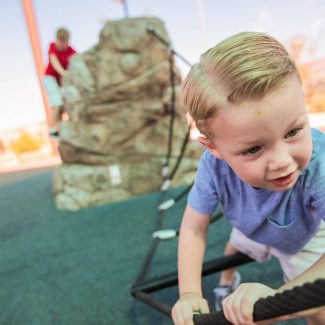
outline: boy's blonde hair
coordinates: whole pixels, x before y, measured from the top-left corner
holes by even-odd
[[[69,31],[67,29],[63,28],[59,28],[56,33],[56,38],[61,41],[64,42],[68,42],[69,40]]]
[[[294,61],[290,56],[282,44],[272,37],[266,34],[257,32],[243,32],[234,35],[222,41],[202,55],[199,63],[194,65],[182,84],[181,95],[180,99],[182,103],[187,109],[202,134],[211,139],[213,135],[209,128],[209,123],[212,118],[216,116],[218,111],[230,103],[237,103],[249,99],[259,99],[264,97],[268,93],[278,87],[291,76],[296,75],[300,78],[297,68]]]

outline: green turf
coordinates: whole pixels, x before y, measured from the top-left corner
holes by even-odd
[[[91,208],[78,212],[62,212],[55,208],[51,192],[51,172],[47,171],[29,178],[0,188],[0,302],[0,324],[70,324],[140,324],[171,324],[170,319],[144,304],[133,299],[129,293],[129,288],[135,279],[151,241],[151,235],[155,226],[159,193],[153,193],[149,195],[122,202]],[[259,281],[272,286],[281,285],[281,271],[274,260],[265,264],[252,263],[240,268],[244,281]],[[149,275],[153,276],[176,270],[176,241],[172,240],[159,244]],[[222,254],[223,246],[228,236],[230,229],[224,220],[212,225],[209,230],[207,250],[207,259],[214,258]],[[165,215],[164,223],[166,228],[179,227],[185,202],[182,202]],[[177,289],[173,287],[154,294],[168,304],[173,304],[177,298]],[[211,300],[211,291],[219,276],[215,275],[204,278],[204,289],[207,297]],[[285,324],[303,324],[303,321],[292,321]],[[169,195],[175,195],[181,189],[175,189]]]

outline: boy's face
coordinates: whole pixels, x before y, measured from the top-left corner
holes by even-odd
[[[64,40],[56,39],[56,47],[59,51],[63,51],[67,49],[68,47],[68,40]]]
[[[213,143],[201,138],[201,142],[219,159],[224,159],[238,176],[246,183],[257,188],[263,188],[275,191],[282,191],[286,190],[294,185],[303,169],[308,165],[312,152],[312,143],[311,132],[304,102],[304,98],[301,83],[294,77],[284,83],[282,87],[272,92],[261,100],[247,100],[240,104],[231,104],[227,107],[212,121],[211,126],[214,137]]]

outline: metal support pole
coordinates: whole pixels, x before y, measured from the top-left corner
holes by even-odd
[[[21,2],[23,9],[27,26],[28,31],[33,54],[36,69],[43,102],[45,110],[46,118],[48,126],[50,126],[51,112],[51,108],[46,94],[44,88],[42,84],[42,80],[44,73],[44,65],[39,37],[38,29],[34,11],[33,4],[33,0],[21,0]],[[52,147],[52,151],[54,155],[58,155],[58,151],[53,141],[51,141]]]
[[[241,253],[237,253],[235,254],[226,256],[222,256],[214,260],[208,261],[203,264],[202,273],[202,277],[212,274],[231,268],[239,266],[254,261],[249,257]],[[156,277],[149,279],[137,282],[131,287],[131,293],[135,292],[140,291],[147,293],[155,292],[178,284],[178,276],[176,271],[173,272],[169,273]]]
[[[125,18],[128,18],[129,16],[129,14],[127,2],[128,1],[124,0],[122,1],[123,5]]]
[[[167,305],[167,304],[160,301],[159,301],[148,294],[141,291],[136,291],[138,292],[134,292],[133,295],[136,299],[140,300],[153,308],[164,314],[169,317],[171,317],[171,306]]]

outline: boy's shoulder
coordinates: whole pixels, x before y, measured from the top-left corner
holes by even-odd
[[[206,149],[203,153],[201,157],[201,161],[203,161],[206,165],[211,166],[220,166],[227,165],[224,160],[221,160],[215,157],[210,151]]]
[[[232,178],[233,177],[237,178],[238,177],[233,171],[227,163],[223,159],[219,159],[214,156],[209,150],[205,150],[201,157],[201,165],[213,175],[215,176],[220,175],[224,176],[222,177],[228,176]]]
[[[316,160],[322,160],[325,154],[325,133],[317,129],[312,129],[312,135],[313,149],[311,161],[312,162]]]
[[[325,133],[322,132],[316,129],[312,129],[312,135],[313,147],[312,156],[309,164],[306,168],[301,175],[303,182],[307,188],[312,188],[319,185],[319,183],[323,183],[325,180]]]

